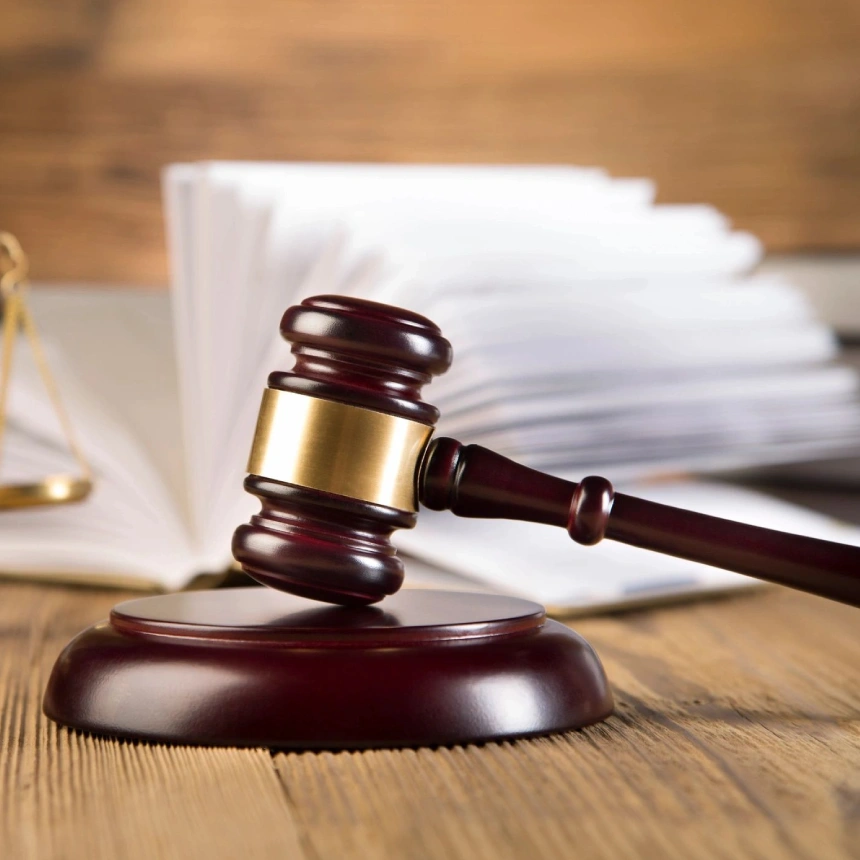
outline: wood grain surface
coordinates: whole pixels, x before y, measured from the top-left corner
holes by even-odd
[[[617,174],[654,176],[664,201],[711,202],[763,238],[772,250],[860,247],[860,5],[854,0],[730,0],[718,4],[673,0],[609,0],[590,4],[543,0],[428,0],[319,3],[303,0],[75,0],[59,3],[6,1],[0,31],[0,225],[17,233],[32,253],[34,278],[154,284],[167,280],[157,177],[161,166],[170,161],[211,158],[577,163],[603,165]]]
[[[116,742],[59,730],[40,715],[40,695],[53,660],[70,635],[103,616],[124,593],[7,583],[0,587],[0,853],[3,858],[299,858],[315,860],[350,858],[653,858],[860,858],[860,640],[857,610],[777,589],[723,600],[579,621],[577,626],[601,654],[617,695],[618,711],[607,723],[571,735],[482,747],[329,754],[272,754],[265,750],[187,748]]]

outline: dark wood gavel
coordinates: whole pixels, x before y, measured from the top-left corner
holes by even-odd
[[[615,493],[609,480],[589,476],[577,484],[527,468],[482,447],[444,438],[430,439],[439,411],[420,399],[421,387],[451,365],[451,346],[431,321],[407,311],[359,299],[320,295],[287,310],[280,327],[296,358],[293,370],[269,375],[244,487],[261,500],[261,512],[235,531],[233,556],[252,578],[277,589],[337,604],[371,604],[400,589],[404,569],[389,539],[394,529],[415,526],[418,504],[468,517],[516,519],[563,527],[579,544],[592,545],[605,538],[748,575],[860,607],[860,548],[756,527]]]

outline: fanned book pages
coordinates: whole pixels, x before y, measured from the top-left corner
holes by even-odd
[[[834,456],[851,450],[860,430],[856,374],[838,363],[835,337],[812,314],[801,294],[777,276],[754,274],[762,252],[754,237],[736,231],[710,206],[656,206],[650,181],[612,179],[599,170],[569,168],[205,163],[170,167],[164,182],[172,280],[171,296],[128,290],[46,290],[36,294],[36,311],[50,340],[83,444],[93,462],[99,484],[91,500],[72,508],[0,516],[0,569],[132,577],[173,589],[229,564],[231,531],[257,508],[241,488],[260,397],[270,370],[291,366],[291,357],[276,328],[285,307],[320,292],[354,295],[406,307],[431,317],[454,345],[455,365],[424,392],[442,412],[438,433],[487,445],[516,460],[570,479],[601,473],[630,493],[760,524],[860,544],[860,533],[811,513],[725,485],[665,477]],[[455,577],[542,600],[559,609],[596,608],[743,585],[743,577],[607,543],[585,550],[549,528],[470,520],[423,511],[416,529],[398,534],[395,542],[443,578]],[[3,468],[17,471],[59,457],[59,436],[46,430],[24,372],[11,397],[13,427]]]

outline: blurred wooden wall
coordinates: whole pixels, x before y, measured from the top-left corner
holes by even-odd
[[[549,162],[603,165],[617,174],[654,176],[664,201],[709,201],[764,238],[771,250],[860,247],[860,0],[353,0],[0,0],[0,226],[15,231],[31,251],[35,278],[160,284],[166,281],[158,171],[168,161],[209,158]]]

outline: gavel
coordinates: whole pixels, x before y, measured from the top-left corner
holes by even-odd
[[[320,295],[287,310],[280,327],[296,358],[292,371],[271,373],[263,398],[244,487],[261,501],[261,511],[234,533],[233,553],[246,572],[269,588],[218,589],[141,598],[118,604],[107,619],[76,636],[57,659],[45,692],[43,711],[58,723],[91,732],[163,742],[324,749],[350,749],[482,742],[584,728],[613,713],[613,695],[597,654],[577,632],[548,618],[540,604],[514,597],[439,590],[399,591],[405,572],[389,539],[395,529],[415,526],[419,504],[464,516],[510,518],[562,526],[576,542],[588,545],[606,538],[719,566],[856,605],[860,604],[860,549],[743,525],[615,493],[607,479],[590,477],[576,483],[540,473],[480,447],[432,436],[439,411],[421,400],[421,387],[451,365],[451,346],[432,322],[413,313],[358,299]],[[304,597],[344,605],[323,607]]]
[[[576,483],[536,471],[482,447],[431,436],[440,412],[421,399],[421,387],[450,367],[452,347],[430,320],[409,311],[355,298],[319,295],[285,311],[280,333],[291,344],[295,362],[292,371],[271,373],[265,390],[244,485],[261,502],[261,511],[234,532],[233,553],[243,570],[260,583],[282,591],[335,604],[360,605],[376,603],[401,588],[405,570],[389,538],[395,529],[415,526],[419,504],[461,516],[521,520],[565,528],[573,540],[589,547],[605,538],[784,585],[860,607],[860,548],[734,522],[617,493],[607,479],[593,476]]]

